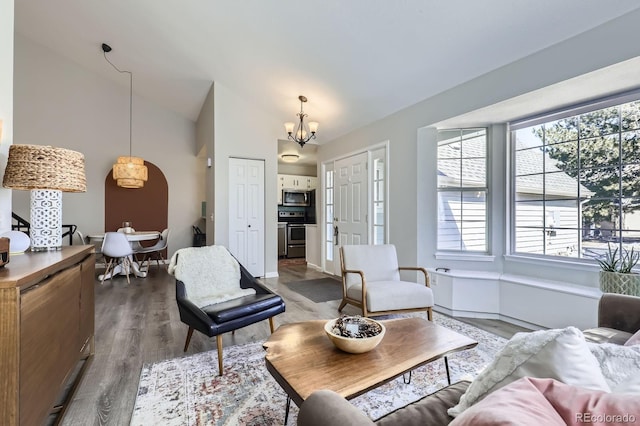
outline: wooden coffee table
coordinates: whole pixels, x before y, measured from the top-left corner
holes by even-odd
[[[337,349],[325,334],[324,327],[326,320],[319,320],[281,325],[263,345],[267,352],[265,359],[267,369],[288,395],[285,418],[287,417],[291,399],[298,406],[315,391],[321,389],[331,389],[347,399],[358,396],[420,366],[444,357],[451,353],[475,347],[478,343],[470,338],[421,318],[405,318],[381,321],[387,329],[382,341],[374,350],[361,354],[350,354]]]

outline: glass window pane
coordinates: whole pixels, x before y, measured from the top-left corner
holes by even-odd
[[[374,229],[374,244],[383,244],[385,243],[384,238],[384,228],[380,226],[375,226]]]
[[[333,261],[333,252],[334,246],[332,242],[327,242],[326,245],[326,256],[328,261]]]
[[[375,203],[374,206],[374,225],[384,225],[384,204],[380,203]]]
[[[460,160],[439,160],[437,165],[438,169],[438,188],[461,187],[461,164]]]
[[[627,164],[632,163],[640,163],[640,131],[630,131],[628,132],[622,133],[621,137],[622,145],[622,162]]]
[[[536,228],[520,227],[516,226],[515,231],[515,251],[519,253],[526,253],[544,255],[544,230],[541,228]]]
[[[620,125],[619,108],[615,106],[608,108],[594,111],[580,115],[579,120],[579,138],[587,138],[608,135],[619,131]]]
[[[582,228],[592,230],[595,239],[607,241],[610,241],[618,235],[615,229],[618,229],[620,209],[617,200],[598,198],[593,198],[581,203],[582,211]]]
[[[556,172],[554,173],[547,173],[544,175],[545,191],[545,198],[550,199],[577,198],[578,194],[578,179],[574,178],[563,172]]]
[[[486,129],[477,129],[475,130],[471,130],[463,136],[464,138],[461,148],[461,154],[462,158],[486,158],[487,154],[486,133]]]
[[[574,171],[578,169],[578,141],[572,141],[570,142],[556,143],[545,147],[546,156],[545,161],[545,171],[550,172],[559,171]]]
[[[544,137],[543,126],[534,126],[532,127],[524,128],[514,131],[512,138],[515,138],[514,146],[517,151],[537,147],[541,147],[544,143],[543,135]]]
[[[334,226],[331,224],[326,224],[326,240],[329,242],[333,242],[334,234]]]
[[[334,210],[333,205],[327,205],[326,208],[326,221],[330,223],[333,223],[334,217]]]
[[[327,171],[325,176],[326,182],[326,187],[329,188],[333,188],[333,178],[334,174],[333,171]]]
[[[541,200],[543,197],[543,183],[544,179],[542,174],[535,174],[537,175],[521,176],[515,178],[515,184],[516,200]]]
[[[623,131],[636,129],[640,129],[640,101],[636,101],[621,105],[621,126]]]
[[[633,238],[638,238],[635,240],[628,240],[631,241],[636,241],[640,242],[640,198],[622,198],[622,219],[621,228],[623,231],[623,239],[626,235],[626,239]]]
[[[534,227],[542,229],[544,225],[544,207],[542,202],[537,201],[535,202],[517,202],[515,205],[515,225],[520,228],[529,227]]]
[[[577,117],[569,117],[544,124],[544,134],[545,144],[549,145],[562,142],[573,141],[578,140],[578,121]]]
[[[486,187],[486,159],[464,159],[462,162],[462,186],[467,187]]]
[[[635,164],[631,165],[627,165],[622,168],[622,197],[640,197],[640,164]]]
[[[333,188],[327,188],[326,191],[326,204],[333,204],[333,195],[334,193]]]
[[[611,135],[581,140],[580,145],[580,168],[589,168],[616,165],[619,165],[619,134]]]
[[[515,175],[518,176],[534,174],[543,172],[544,156],[540,147],[517,151],[515,154]]]
[[[619,181],[620,179],[618,167],[604,167],[606,168],[585,169],[580,172],[581,196],[601,198],[617,198],[620,193]],[[584,188],[588,191],[585,193],[582,188]]]

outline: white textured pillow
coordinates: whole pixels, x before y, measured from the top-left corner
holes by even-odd
[[[610,388],[602,374],[596,358],[589,349],[581,331],[574,327],[546,330],[527,333],[517,333],[496,356],[493,362],[483,370],[471,384],[460,400],[459,404],[449,409],[448,414],[455,417],[490,393],[522,377],[551,378],[570,385],[601,391],[610,392]]]
[[[590,350],[597,360],[604,378],[605,378],[613,393],[640,393],[640,345],[626,346],[609,343],[587,343]]]

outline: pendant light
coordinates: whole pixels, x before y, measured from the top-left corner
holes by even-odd
[[[133,91],[132,72],[118,69],[114,64],[110,62],[106,55],[112,48],[103,42],[102,48],[105,59],[117,72],[129,74],[130,82],[129,122],[129,155],[118,157],[112,169],[113,180],[116,180],[118,186],[125,188],[142,188],[148,179],[148,170],[142,158],[132,156],[132,99]]]
[[[302,148],[311,139],[316,139],[316,134],[319,124],[318,122],[308,122],[308,132],[303,118],[308,116],[303,112],[303,103],[307,102],[307,98],[301,94],[298,98],[301,103],[301,109],[300,113],[296,114],[299,118],[299,122],[294,134],[295,123],[291,122],[284,123],[285,129],[288,134],[288,138],[298,143]]]

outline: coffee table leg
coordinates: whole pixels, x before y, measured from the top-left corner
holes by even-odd
[[[289,411],[290,409],[291,398],[288,395],[287,398],[285,411],[285,415],[284,424],[286,426],[288,422]]]
[[[403,380],[404,384],[409,384],[411,383],[412,371],[411,369],[409,372],[408,379],[406,378],[406,374],[403,374]]]
[[[450,386],[451,382],[449,369],[448,360],[448,359],[445,355],[444,359],[446,370],[448,383]]]

